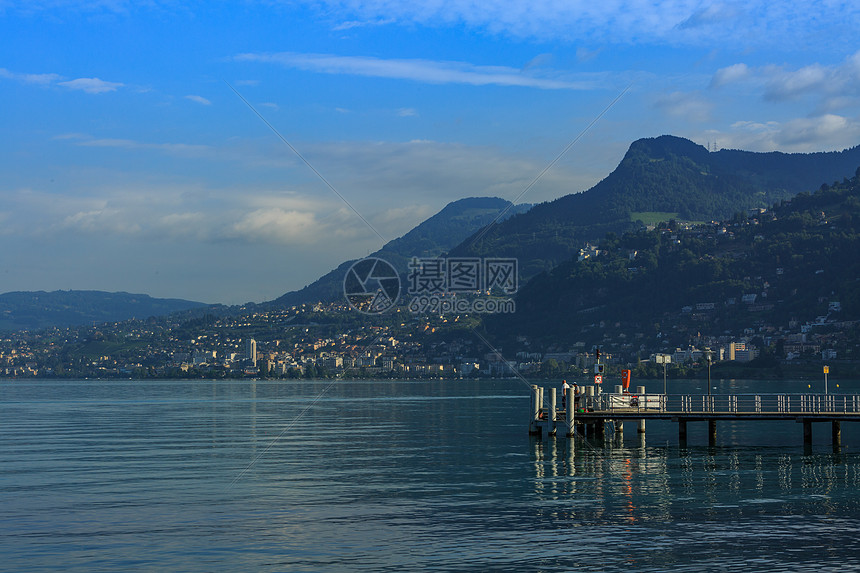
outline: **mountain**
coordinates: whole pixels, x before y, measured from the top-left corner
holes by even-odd
[[[388,242],[382,249],[373,253],[368,257],[378,257],[390,263],[402,274],[406,273],[409,260],[413,257],[437,257],[498,218],[503,219],[528,210],[532,205],[515,205],[500,198],[474,197],[454,201],[401,237]],[[351,260],[343,263],[319,279],[300,290],[284,294],[270,304],[291,306],[322,301],[332,301],[343,297],[343,285],[347,272],[356,260]]]
[[[160,299],[141,294],[132,294],[124,292],[80,291],[79,290],[47,292],[43,291],[11,292],[0,294],[0,330],[33,330],[42,328],[75,326],[96,323],[121,321],[136,317],[142,319],[207,306],[203,303],[177,299]]]
[[[686,347],[689,335],[739,335],[754,325],[757,333],[791,329],[791,324],[820,322],[825,315],[838,322],[860,320],[860,167],[853,178],[831,186],[823,184],[815,193],[801,193],[753,216],[739,216],[725,222],[696,225],[663,224],[654,230],[607,236],[600,244],[600,254],[583,260],[570,260],[534,278],[518,292],[516,313],[491,317],[485,327],[499,339],[505,338],[509,345],[517,334],[548,344],[566,345],[580,340],[597,346],[614,340],[620,353],[625,345],[633,351],[658,341]]]
[[[635,141],[612,173],[589,190],[537,205],[527,212],[497,223],[475,234],[450,251],[452,256],[489,256],[518,258],[522,282],[576,255],[585,242],[598,240],[609,232],[621,233],[640,228],[644,224],[674,219],[690,221],[721,220],[753,207],[766,207],[775,202],[817,187],[823,182],[839,181],[852,175],[860,162],[860,146],[838,152],[807,153],[758,153],[735,150],[711,151],[686,139],[667,135]]]

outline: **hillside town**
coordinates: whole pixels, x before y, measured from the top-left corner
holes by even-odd
[[[413,317],[400,325],[360,325],[338,334],[316,335],[328,317],[350,312],[343,304],[318,305],[200,321],[192,325],[155,320],[106,323],[91,327],[19,332],[0,338],[0,375],[7,377],[82,377],[105,378],[182,377],[230,378],[371,377],[441,378],[582,375],[590,371],[599,348],[603,364],[627,368],[664,360],[675,368],[701,366],[709,357],[712,362],[750,363],[768,348],[782,364],[849,360],[855,356],[857,321],[841,321],[839,302],[830,302],[831,312],[810,322],[773,325],[756,321],[736,335],[708,335],[678,331],[678,325],[649,339],[641,331],[602,340],[600,346],[580,340],[568,348],[555,347],[507,353],[476,333],[445,334],[447,325],[459,323],[462,317]],[[692,320],[710,310],[712,303],[679,309],[678,319]],[[530,347],[530,341],[520,336],[520,347]],[[734,304],[755,305],[754,299]]]

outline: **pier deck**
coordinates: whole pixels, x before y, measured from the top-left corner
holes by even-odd
[[[720,395],[681,395],[645,394],[643,387],[639,387],[637,393],[618,393],[604,394],[597,388],[588,385],[583,393],[562,408],[557,408],[556,389],[552,387],[546,400],[542,388],[532,386],[530,433],[553,435],[560,429],[565,436],[572,437],[576,432],[602,436],[609,421],[615,433],[623,432],[624,421],[637,421],[639,433],[644,433],[646,420],[665,420],[679,423],[679,443],[686,444],[687,435],[686,422],[708,421],[709,427],[709,444],[715,445],[717,421],[767,421],[788,420],[803,424],[803,443],[811,446],[813,422],[831,422],[833,445],[841,445],[841,421],[860,421],[860,395],[804,394],[742,394]]]

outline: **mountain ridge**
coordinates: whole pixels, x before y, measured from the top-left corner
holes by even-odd
[[[688,336],[698,331],[706,336],[733,335],[739,339],[752,323],[762,327],[755,334],[780,332],[788,338],[792,323],[825,323],[819,318],[832,315],[841,323],[860,320],[860,261],[855,254],[860,246],[860,167],[853,178],[832,186],[823,184],[815,193],[801,193],[751,217],[695,226],[663,225],[655,230],[606,237],[600,244],[600,254],[581,261],[571,260],[535,277],[518,293],[516,313],[491,317],[485,325],[490,333],[510,346],[516,336],[562,345],[580,341],[604,347],[603,340],[616,341],[613,351],[634,352],[637,346],[660,338],[669,350],[689,343]],[[794,336],[801,340],[800,329],[794,325]]]
[[[444,208],[418,225],[402,236],[386,243],[381,249],[367,256],[384,259],[402,274],[406,273],[409,260],[413,257],[437,257],[444,253],[474,232],[496,219],[509,217],[531,207],[531,205],[514,205],[510,202],[496,197],[468,197],[448,203]],[[318,302],[330,302],[343,296],[343,282],[350,267],[357,259],[344,261],[333,270],[301,289],[284,294],[267,304],[289,306]]]
[[[0,330],[33,330],[41,328],[79,326],[90,323],[117,322],[136,317],[145,319],[154,316],[160,316],[191,309],[207,307],[205,303],[173,298],[157,298],[144,294],[90,290],[59,290],[55,291],[13,291],[0,294]]]
[[[522,282],[576,255],[584,243],[597,241],[609,232],[621,233],[641,227],[633,215],[639,212],[668,212],[687,220],[720,220],[732,216],[735,211],[768,206],[775,202],[818,187],[824,181],[832,181],[850,177],[860,162],[860,145],[837,152],[794,153],[772,152],[762,153],[737,150],[710,152],[704,147],[684,138],[664,135],[634,141],[616,168],[606,177],[588,190],[536,205],[527,212],[481,230],[450,251],[453,256],[493,256],[518,258]]]

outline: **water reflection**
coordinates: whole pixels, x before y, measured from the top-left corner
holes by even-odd
[[[534,472],[533,492],[537,499],[536,511],[541,516],[547,506],[564,519],[594,523],[608,522],[634,524],[659,520],[732,519],[757,514],[806,514],[827,515],[860,509],[860,504],[853,492],[860,486],[860,458],[843,452],[805,455],[800,448],[741,448],[646,446],[643,438],[625,442],[612,438],[601,441],[577,437],[573,439],[532,439],[530,462]]]
[[[163,383],[154,382],[8,385],[0,405],[5,447],[0,448],[0,546],[6,571],[46,571],[62,562],[65,570],[128,570],[137,562],[152,570],[332,570],[657,571],[830,569],[860,567],[859,459],[852,449],[860,440],[850,434],[842,451],[833,452],[823,431],[812,455],[804,456],[797,423],[738,428],[735,439],[764,445],[678,448],[676,425],[649,423],[647,436],[637,434],[633,424],[624,437],[607,431],[604,439],[529,439],[521,415],[528,402],[519,383],[425,382],[199,382]],[[690,425],[690,444],[707,443],[706,424]]]

